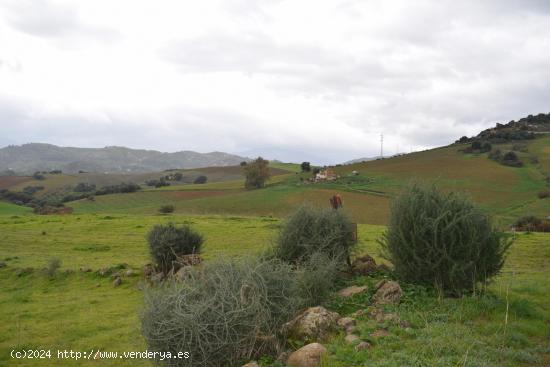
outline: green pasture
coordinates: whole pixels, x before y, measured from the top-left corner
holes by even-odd
[[[142,266],[149,262],[145,235],[153,225],[170,221],[190,224],[205,235],[204,257],[207,261],[219,257],[258,254],[270,244],[281,221],[271,217],[215,216],[100,214],[75,214],[64,216],[0,215],[0,260],[7,264],[0,273],[0,365],[27,366],[55,365],[64,366],[96,365],[107,366],[147,366],[150,362],[139,360],[76,361],[72,360],[11,360],[8,353],[14,348],[31,348],[120,351],[139,351],[147,348],[140,333],[139,316],[142,299]],[[394,310],[414,325],[410,330],[389,326],[390,336],[377,340],[369,339],[369,333],[379,327],[367,318],[360,318],[358,327],[362,336],[376,346],[367,352],[356,353],[343,342],[343,334],[335,335],[327,344],[332,356],[327,361],[328,366],[398,366],[402,365],[481,366],[542,366],[550,351],[550,307],[548,303],[550,267],[550,234],[518,234],[503,272],[491,285],[487,295],[454,299],[443,299],[422,289],[404,285],[406,296],[402,305]],[[384,230],[383,226],[360,224],[358,253],[372,253],[379,261],[377,240]],[[113,287],[111,277],[100,277],[95,270],[122,265],[127,269],[134,269],[135,275],[125,277],[121,286]],[[335,297],[327,305],[343,314],[366,308],[366,299],[360,297],[345,301]],[[41,271],[52,258],[62,259],[61,269],[52,279]],[[373,285],[377,278],[355,278],[349,283]],[[92,272],[80,272],[81,267],[90,267]],[[19,269],[32,268],[27,274]],[[507,306],[509,319],[505,323]]]

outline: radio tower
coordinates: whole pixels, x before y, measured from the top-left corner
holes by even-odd
[[[380,157],[383,158],[383,134],[381,134],[380,137],[380,141],[381,145],[380,150]]]

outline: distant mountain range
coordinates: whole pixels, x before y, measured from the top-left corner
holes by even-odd
[[[41,171],[61,170],[68,173],[76,173],[80,171],[93,172],[146,172],[177,168],[177,169],[237,165],[243,161],[249,161],[248,158],[221,152],[200,153],[192,151],[183,151],[171,153],[167,153],[151,150],[140,150],[114,146],[102,148],[87,148],[61,147],[49,144],[37,143],[31,143],[18,146],[11,145],[0,149],[0,172],[10,170],[20,174]]]

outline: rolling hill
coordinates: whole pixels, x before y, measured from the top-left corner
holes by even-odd
[[[117,173],[124,172],[148,172],[174,168],[182,169],[215,166],[226,166],[237,165],[243,161],[248,161],[248,158],[221,152],[200,153],[191,151],[183,151],[171,153],[167,153],[151,150],[139,150],[122,147],[88,148],[61,147],[49,144],[33,143],[19,146],[8,146],[0,149],[0,172],[10,170],[19,173],[32,173],[36,171],[43,171],[60,170],[70,173],[76,173],[80,171]]]

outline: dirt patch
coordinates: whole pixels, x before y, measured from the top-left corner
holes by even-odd
[[[19,184],[24,183],[22,182],[32,181],[32,178],[27,176],[4,176],[0,177],[0,189],[8,189]]]
[[[229,194],[230,192],[223,190],[200,190],[195,191],[167,191],[162,193],[163,196],[174,200],[190,200],[202,198],[213,197],[221,196]]]

